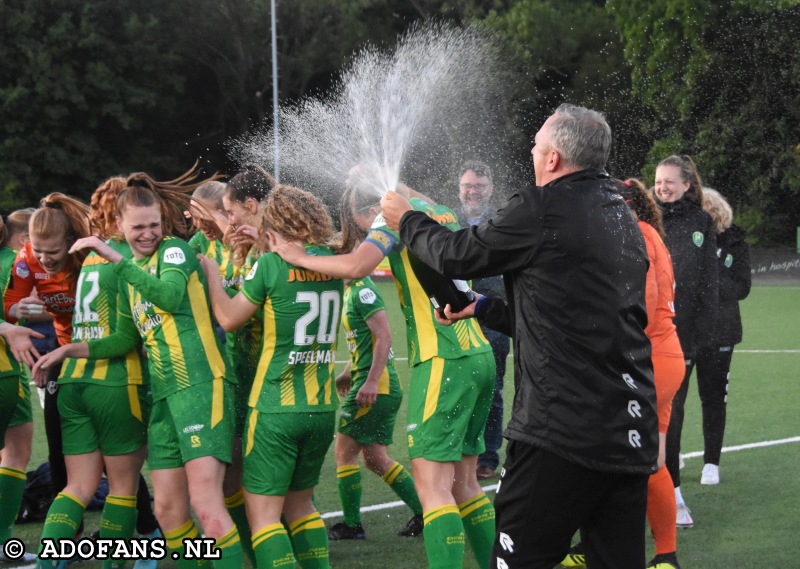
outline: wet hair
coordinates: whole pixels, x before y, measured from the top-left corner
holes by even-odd
[[[379,206],[381,197],[374,190],[373,186],[365,179],[359,176],[349,176],[346,181],[340,205],[340,217],[341,233],[334,242],[332,246],[338,254],[345,254],[353,251],[366,235],[366,232],[357,225],[353,216],[353,210],[363,211],[373,206]]]
[[[678,168],[681,179],[684,183],[688,183],[691,185],[683,196],[696,205],[703,207],[703,199],[702,182],[694,162],[689,155],[672,155],[659,162],[658,167],[665,166],[673,166]]]
[[[116,221],[117,213],[117,199],[119,195],[125,188],[127,184],[126,178],[122,176],[115,176],[104,181],[93,193],[90,200],[90,224],[93,232],[102,239],[108,239],[118,234],[118,229]]]
[[[227,186],[225,183],[217,181],[209,181],[197,187],[192,194],[192,198],[202,201],[209,204],[219,210],[224,212],[223,195],[225,194]]]
[[[29,230],[29,221],[36,208],[24,208],[12,212],[5,218],[5,224],[0,218],[0,226],[3,226],[0,230],[0,247],[7,246],[14,235],[21,234],[27,234]]]
[[[264,169],[254,164],[246,164],[241,171],[230,179],[225,190],[225,195],[237,202],[244,203],[249,197],[259,203],[264,202],[269,194],[278,184],[274,177]]]
[[[483,162],[475,160],[464,161],[460,169],[459,180],[466,172],[472,171],[477,177],[486,177],[493,184],[493,180],[492,171],[490,167]]]
[[[651,193],[647,189],[643,182],[635,178],[629,178],[623,182],[620,180],[615,180],[616,187],[638,219],[647,223],[653,227],[663,239],[665,235],[663,227],[662,213]]]
[[[554,111],[553,119],[549,126],[549,145],[558,152],[562,161],[565,165],[582,169],[603,169],[608,161],[611,143],[611,129],[602,113],[582,107],[569,104],[563,104]]]
[[[283,185],[278,185],[271,191],[264,207],[262,222],[261,240],[265,240],[264,232],[269,229],[276,232],[287,240],[316,245],[329,243],[334,232],[333,223],[327,208],[321,200],[312,194],[295,187]]]
[[[717,191],[706,187],[705,187],[702,189],[704,200],[703,208],[711,215],[715,225],[716,233],[720,234],[727,230],[732,225],[733,219],[733,210],[725,198]]]
[[[148,174],[141,172],[132,174],[127,178],[125,187],[118,195],[116,205],[118,215],[123,216],[125,210],[129,207],[149,207],[157,204],[161,210],[162,225],[164,234],[170,234],[179,233],[187,236],[192,230],[191,221],[185,217],[183,212],[193,207],[205,207],[201,204],[192,206],[190,192],[208,182],[219,178],[218,174],[198,181],[199,172],[196,163],[192,168],[174,180],[163,182],[153,180]]]

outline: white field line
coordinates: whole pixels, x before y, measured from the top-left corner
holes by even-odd
[[[800,436],[790,438],[752,443],[722,448],[722,452],[735,452],[739,451],[772,446],[784,444],[800,442]],[[401,501],[394,501],[385,503],[362,507],[360,512],[370,512],[401,507],[406,505]],[[343,517],[343,511],[332,511],[320,515],[324,519]],[[699,451],[682,454],[683,458],[694,458],[703,456],[703,451]],[[482,486],[483,491],[490,492],[497,490],[497,484]],[[18,569],[35,569],[35,564],[14,566]]]

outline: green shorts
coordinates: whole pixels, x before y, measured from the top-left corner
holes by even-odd
[[[488,351],[455,359],[432,358],[413,367],[410,381],[407,430],[410,458],[423,458],[437,462],[451,462],[460,461],[463,455],[480,455],[485,449],[483,435],[493,396],[495,381],[495,365],[492,352]]]
[[[15,427],[33,421],[30,382],[30,376],[26,366],[21,366],[21,373],[18,378],[19,386],[19,396],[15,410],[8,427]]]
[[[244,488],[251,494],[285,496],[288,490],[298,491],[317,486],[321,469],[327,452],[333,440],[335,427],[335,411],[292,413],[261,413],[251,408],[248,417],[244,443],[243,478]]]
[[[225,463],[230,463],[234,426],[234,385],[221,378],[217,378],[178,391],[158,401],[153,402],[148,433],[148,463],[151,470],[179,468],[192,459],[211,456]]]
[[[388,446],[392,444],[393,434],[396,417],[402,401],[402,397],[393,397],[386,395],[379,395],[373,405],[369,407],[360,407],[355,401],[355,394],[352,389],[343,403],[339,418],[338,432],[348,436],[361,445],[370,445],[376,443]]]
[[[98,450],[105,456],[118,456],[135,452],[147,443],[147,426],[150,408],[146,385],[100,385],[95,383],[71,382],[59,386],[58,408],[61,419],[63,449],[64,455],[76,455],[89,453]]]

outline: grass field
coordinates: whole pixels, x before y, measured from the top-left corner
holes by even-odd
[[[678,532],[678,551],[682,569],[738,569],[800,566],[793,544],[800,528],[800,439],[800,286],[757,286],[742,304],[745,341],[736,348],[732,364],[725,446],[730,447],[795,438],[793,442],[724,452],[721,463],[721,485],[714,487],[700,486],[702,439],[699,402],[694,378],[686,408],[683,447],[688,456],[683,474],[683,493],[695,519],[695,528]],[[426,565],[422,538],[397,538],[395,533],[411,515],[403,505],[364,512],[363,519],[368,539],[362,542],[331,542],[331,564],[338,569],[385,566],[395,569],[417,569]],[[323,469],[322,480],[316,495],[320,510],[331,524],[341,519],[334,513],[340,509],[332,451]],[[398,359],[406,356],[404,327],[392,282],[381,282],[380,286],[388,305]],[[394,494],[376,477],[365,471],[363,506],[379,506],[397,500]],[[40,410],[35,408],[36,432],[31,469],[47,459]],[[397,426],[391,455],[408,467],[403,408]],[[17,526],[16,535],[26,541],[30,551],[35,551],[41,524]],[[98,513],[89,513],[85,519],[88,532],[98,527]],[[513,394],[509,365],[505,391],[508,412]],[[407,387],[408,369],[402,360],[397,367]],[[478,567],[468,553],[464,567]],[[86,563],[82,567],[99,567],[100,563]],[[158,567],[174,567],[163,560]]]

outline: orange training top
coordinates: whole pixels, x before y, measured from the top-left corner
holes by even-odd
[[[59,346],[71,343],[72,325],[78,272],[74,260],[70,260],[62,271],[54,275],[47,273],[33,254],[30,241],[18,253],[14,261],[8,286],[3,299],[6,317],[9,322],[15,323],[16,319],[9,317],[10,307],[29,296],[35,287],[39,298],[46,304],[46,311],[52,316]]]
[[[650,263],[646,277],[646,305],[648,317],[648,324],[645,331],[651,342],[653,355],[671,355],[684,357],[673,320],[675,315],[674,306],[674,295],[675,285],[672,262],[668,251],[662,239],[654,228],[646,222],[639,221],[639,225],[644,236]]]

